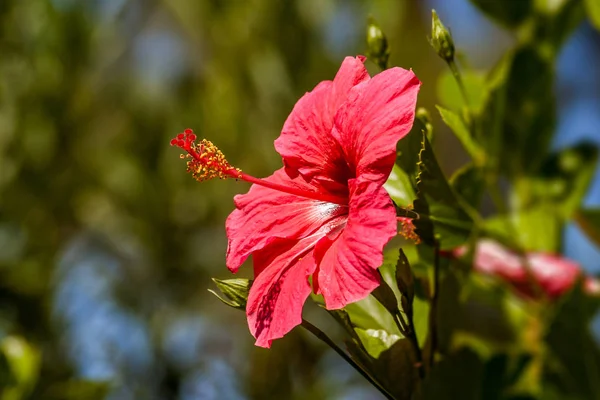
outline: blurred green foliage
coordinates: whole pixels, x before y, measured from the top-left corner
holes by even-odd
[[[471,1],[487,16],[513,33],[515,44],[488,72],[463,66],[464,98],[454,78],[427,44],[430,15],[421,2],[385,0],[205,1],[181,0],[1,0],[0,5],[0,375],[1,399],[149,398],[154,399],[225,398],[337,398],[350,393],[377,396],[327,348],[299,329],[267,350],[254,348],[242,314],[221,304],[206,291],[214,285],[210,277],[231,278],[224,265],[226,243],[224,220],[233,207],[232,196],[247,190],[247,184],[230,181],[197,183],[184,173],[184,166],[168,140],[188,126],[218,145],[231,163],[256,176],[267,176],[282,163],[272,144],[295,101],[319,82],[333,77],[343,56],[367,53],[367,15],[373,15],[380,28],[369,44],[380,46],[377,63],[413,68],[423,83],[419,104],[432,111],[439,102],[435,135],[429,122],[418,121],[412,133],[399,144],[399,162],[386,186],[398,205],[407,206],[419,195],[415,210],[435,216],[417,228],[427,233],[424,246],[405,246],[406,256],[396,265],[400,243],[391,244],[382,273],[397,300],[397,311],[407,313],[408,289],[415,320],[409,321],[423,347],[427,347],[432,247],[441,233],[446,248],[468,241],[474,209],[489,214],[482,187],[508,182],[513,215],[499,207],[497,218],[485,221],[485,229],[520,242],[528,250],[558,250],[563,224],[574,218],[598,241],[598,210],[579,210],[596,162],[596,150],[585,143],[556,153],[549,150],[555,126],[554,65],[561,46],[586,15],[598,26],[598,8],[593,0]],[[458,266],[451,272],[445,262],[438,310],[440,364],[426,379],[422,398],[530,398],[534,392],[555,399],[569,392],[582,399],[599,393],[583,360],[597,369],[597,348],[588,334],[582,334],[575,355],[566,344],[575,334],[569,329],[586,325],[596,307],[576,291],[551,313],[531,309],[487,281],[467,279]],[[371,297],[329,317],[321,308],[308,306],[305,313],[338,340],[344,336],[350,352],[382,376],[383,384],[402,398],[414,390],[416,377],[401,381],[416,356],[383,305]],[[540,332],[532,313],[549,318],[548,332]],[[465,163],[470,156],[473,162],[451,175],[441,170]],[[227,280],[217,282],[224,295],[241,307],[238,297],[227,296]],[[428,141],[447,150],[436,158]],[[516,225],[519,235],[506,228],[508,220]],[[373,74],[379,66],[367,63]]]

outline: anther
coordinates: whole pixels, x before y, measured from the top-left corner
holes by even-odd
[[[187,158],[187,170],[196,180],[201,181],[217,178],[224,179],[228,177],[237,178],[241,176],[241,170],[233,167],[228,163],[223,154],[213,143],[205,139],[201,140],[199,144],[195,144],[196,136],[191,129],[185,129],[183,133],[178,134],[170,143],[188,152],[180,158]]]

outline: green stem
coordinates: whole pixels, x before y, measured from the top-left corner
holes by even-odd
[[[448,61],[448,65],[459,87],[459,89],[463,98],[470,117],[470,103],[468,95],[465,87],[459,70],[454,60]]]
[[[412,310],[407,316],[409,321],[409,328],[407,337],[411,343],[414,350],[417,363],[417,367],[420,379],[423,379],[425,376],[422,353],[420,348],[414,327]]]
[[[430,337],[429,344],[429,350],[428,369],[431,370],[435,360],[435,354],[437,347],[437,308],[439,296],[439,280],[440,270],[439,266],[440,248],[439,242],[436,239],[434,247],[434,266],[433,289],[433,294],[431,300],[431,305],[429,315],[429,333]]]
[[[391,400],[395,400],[394,396],[390,393],[382,386],[362,368],[345,352],[330,339],[325,333],[309,322],[303,319],[301,325],[301,326],[327,345],[337,353],[369,382],[380,391],[385,398]]]

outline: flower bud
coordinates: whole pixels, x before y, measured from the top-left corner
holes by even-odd
[[[536,285],[551,299],[556,299],[572,289],[578,280],[582,278],[584,282],[584,292],[589,295],[596,296],[600,295],[600,282],[590,277],[586,277],[578,264],[559,255],[537,252],[530,252],[521,257],[516,253],[496,242],[489,239],[483,239],[478,242],[474,259],[474,270],[480,273],[497,277],[511,284],[518,292],[527,297],[534,297],[535,291],[530,280],[534,280]],[[454,250],[455,256],[462,257],[467,250],[463,247]]]
[[[447,62],[450,62],[454,60],[455,49],[453,40],[451,34],[438,17],[436,12],[432,9],[432,31],[430,41],[432,46],[439,56]]]
[[[226,297],[226,300],[220,296],[213,290],[208,290],[224,303],[234,308],[238,309],[245,310],[251,283],[248,279],[233,279],[221,280],[214,278],[212,278],[218,288]]]
[[[367,53],[370,59],[378,65],[383,70],[387,69],[387,65],[389,57],[389,50],[386,36],[385,35],[377,23],[373,18],[369,18],[369,22],[367,26],[367,43],[368,49]]]

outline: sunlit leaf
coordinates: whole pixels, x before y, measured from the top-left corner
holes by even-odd
[[[392,316],[381,303],[379,303],[373,296],[369,296],[366,298],[354,303],[349,304],[344,308],[348,314],[353,325],[358,328],[367,329],[382,329],[390,333],[400,335],[400,334]]]
[[[413,182],[415,180],[410,178],[407,173],[402,170],[398,165],[395,164],[390,175],[384,186],[387,191],[396,204],[400,206],[405,206],[411,204],[416,197]]]
[[[454,133],[470,156],[477,165],[481,165],[485,159],[485,155],[483,150],[474,140],[467,126],[460,116],[451,111],[440,106],[436,106],[443,120],[446,124]]]
[[[397,335],[388,333],[387,331],[380,329],[365,329],[357,328],[356,331],[361,341],[371,357],[378,358],[381,353],[382,352],[388,349],[397,341],[401,339],[401,337]]]
[[[444,70],[439,76],[437,84],[437,92],[439,100],[444,108],[453,110],[457,112],[461,111],[468,105],[471,111],[476,114],[480,113],[488,95],[488,91],[486,87],[484,74],[467,70],[461,71],[462,81],[466,91],[469,104],[466,104],[457,82],[455,78],[449,70]]]
[[[507,232],[517,236],[519,242],[526,250],[533,251],[538,251],[555,252],[560,244],[560,237],[562,224],[557,213],[556,206],[547,202],[545,203],[538,203],[533,207],[527,209],[514,212],[511,222],[513,229]]]

